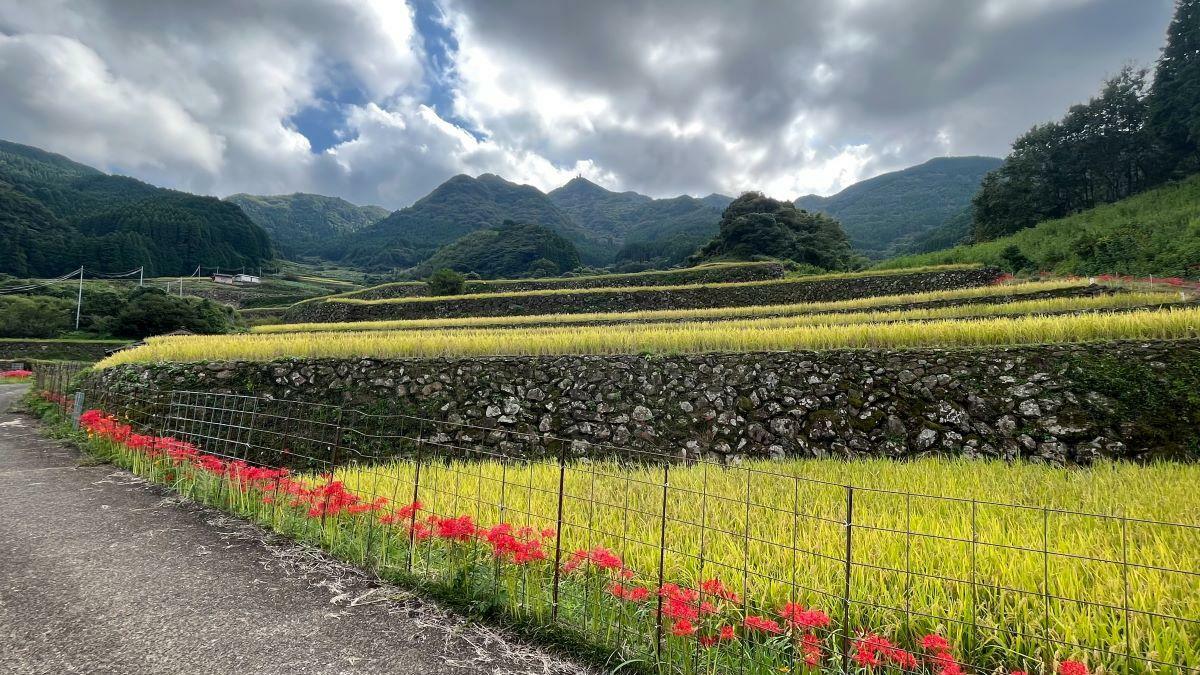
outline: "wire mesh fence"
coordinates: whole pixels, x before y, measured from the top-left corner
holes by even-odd
[[[466,604],[499,612],[528,625],[550,627],[613,656],[667,672],[819,672],[1070,673],[1081,663],[1100,673],[1200,673],[1200,529],[1198,525],[858,486],[808,477],[799,463],[737,465],[561,438],[551,434],[458,424],[422,417],[247,396],[190,391],[125,393],[88,389],[86,428],[136,471],[199,499],[319,546],[388,578],[413,581],[447,591]],[[67,371],[38,373],[37,385],[52,400],[69,400]]]

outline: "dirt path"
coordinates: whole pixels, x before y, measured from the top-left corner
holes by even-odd
[[[170,494],[110,465],[97,465],[59,442],[43,438],[34,418],[6,412],[24,388],[0,384],[0,673],[389,673],[579,673],[585,671],[488,628],[467,622],[395,587],[380,584],[308,548],[301,547],[247,523],[173,498]]]

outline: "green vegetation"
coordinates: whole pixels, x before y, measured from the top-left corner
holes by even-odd
[[[232,308],[205,299],[172,296],[159,289],[150,287],[134,290],[113,321],[112,332],[121,336],[139,338],[166,333],[176,330],[184,330],[201,334],[216,334],[225,333],[232,329],[235,320]]]
[[[95,270],[118,272],[145,266],[147,274],[190,274],[197,265],[256,268],[273,256],[269,236],[235,205],[211,198],[158,188],[127,177],[110,175],[36,148],[0,141],[0,271],[19,276],[56,277],[81,264]]]
[[[443,268],[431,275],[427,283],[430,295],[435,297],[460,295],[464,292],[465,278],[461,274],[450,269]]]
[[[614,248],[620,247],[614,256],[618,264],[642,263],[646,266],[665,267],[682,262],[716,234],[721,212],[733,199],[716,194],[702,200],[687,195],[669,199],[656,199],[630,191],[619,193],[607,190],[581,177],[577,177],[563,186],[548,193],[548,198],[580,226]]]
[[[536,224],[521,224],[505,221],[501,227],[476,230],[441,248],[428,259],[412,270],[413,276],[424,277],[434,270],[449,269],[464,273],[473,272],[485,279],[537,276],[552,276],[575,269],[581,265],[579,253],[570,242],[552,230]]]
[[[326,250],[329,256],[360,266],[374,269],[412,266],[428,258],[436,249],[474,231],[501,226],[506,220],[540,225],[556,232],[571,241],[589,263],[604,262],[609,256],[603,253],[603,248],[537,189],[531,186],[514,184],[494,175],[484,174],[477,178],[461,175],[453,177],[411,206],[394,212],[386,218],[357,232],[343,236]]]
[[[826,214],[839,222],[857,251],[873,258],[885,257],[910,248],[933,246],[941,248],[955,244],[970,233],[970,201],[987,173],[1001,165],[1002,160],[989,157],[945,157],[932,159],[920,165],[884,174],[857,183],[828,198],[809,194],[794,201],[802,209]]]
[[[358,206],[339,198],[313,194],[295,193],[288,195],[264,196],[237,194],[228,197],[224,200],[238,205],[247,216],[269,234],[278,252],[285,257],[308,257],[319,256],[328,242],[338,236],[357,231],[388,216],[387,210],[377,206]]]
[[[837,221],[820,214],[811,214],[798,209],[791,203],[777,201],[754,191],[740,196],[722,214],[718,234],[693,257],[694,261],[735,260],[750,260],[762,257],[790,260],[815,270],[843,270],[849,268],[857,261],[846,237]]]
[[[1127,274],[1141,276],[1195,276],[1200,270],[1200,183],[1200,174],[1174,184],[1163,186],[1109,205],[1104,205],[1061,219],[1045,221],[1030,229],[993,241],[925,254],[901,257],[879,264],[878,269],[897,269],[916,266],[971,262],[999,266],[1011,271],[1044,270],[1065,274]]]
[[[1055,219],[1102,204],[1118,201],[1174,178],[1200,171],[1200,65],[1200,1],[1180,0],[1168,31],[1167,43],[1160,57],[1152,84],[1146,71],[1127,66],[1106,82],[1099,95],[1084,104],[1073,106],[1060,121],[1038,125],[1016,140],[1004,166],[988,175],[974,201],[974,241],[988,241],[1018,232],[1046,220]],[[1164,275],[1167,270],[1147,270]]]
[[[0,296],[0,337],[13,338],[31,337],[36,338],[52,337],[67,331],[73,327],[75,304],[63,298],[40,296],[27,297],[15,295]]]
[[[190,362],[214,359],[268,361],[280,358],[351,358],[367,356],[381,358],[499,355],[694,353],[721,351],[765,351],[807,349],[890,348],[1056,343],[1127,339],[1179,339],[1200,337],[1200,308],[1144,310],[1123,312],[879,323],[808,325],[803,317],[791,321],[766,319],[707,323],[697,322],[627,325],[616,331],[610,326],[572,326],[414,331],[326,332],[163,337],[150,338],[144,346],[116,354],[100,364],[102,368],[123,363],[171,361]]]

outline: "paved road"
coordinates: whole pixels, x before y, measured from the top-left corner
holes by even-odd
[[[582,670],[492,630],[465,621],[399,589],[373,581],[319,554],[220,513],[188,504],[109,465],[98,465],[61,443],[43,438],[34,419],[6,412],[23,388],[0,384],[0,673],[423,673],[578,673]]]

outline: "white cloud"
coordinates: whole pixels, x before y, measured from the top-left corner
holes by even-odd
[[[43,147],[164,185],[206,193],[315,191],[398,208],[455,174],[491,172],[547,190],[580,173],[608,187],[663,196],[758,189],[779,197],[831,192],[868,176],[946,154],[1003,153],[1015,135],[1095,92],[1101,78],[1128,60],[1154,59],[1170,14],[1172,0],[989,0],[985,3],[816,0],[800,3],[659,0],[563,3],[439,0],[458,45],[446,72],[430,73],[412,8],[399,0],[158,0],[149,3],[120,0],[0,0],[0,137]],[[318,103],[344,112],[343,142],[317,154],[289,118]],[[322,99],[348,91],[348,99],[332,104]],[[429,81],[450,91],[428,92]],[[441,115],[426,103],[437,98]]]

